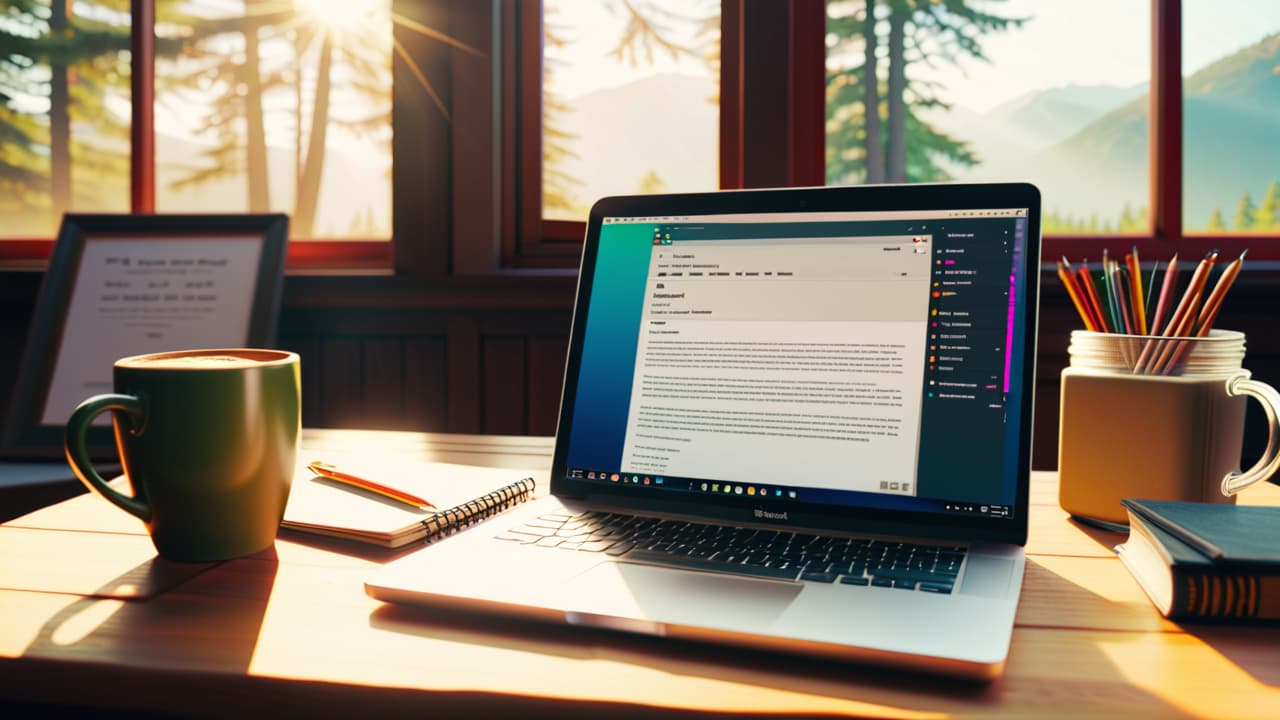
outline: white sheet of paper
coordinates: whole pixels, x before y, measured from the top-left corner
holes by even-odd
[[[240,347],[246,345],[263,239],[259,236],[210,237],[206,238],[90,238],[83,249],[42,416],[42,425],[62,425],[81,401],[93,395],[112,392],[112,366],[119,358],[147,353],[197,348]],[[110,414],[103,414],[95,424],[110,424]]]
[[[348,529],[390,534],[435,513],[431,510],[421,510],[369,492],[322,479],[318,480],[306,466],[309,461],[321,459],[300,456],[284,517],[286,524]],[[535,474],[531,471],[427,462],[381,462],[376,459],[353,459],[328,456],[322,460],[337,466],[345,472],[407,492],[429,501],[441,511],[457,506]]]

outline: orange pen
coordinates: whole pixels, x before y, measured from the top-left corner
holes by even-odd
[[[411,494],[385,485],[338,470],[336,466],[324,462],[314,461],[307,466],[311,471],[322,477],[376,493],[403,503],[422,509],[436,509],[435,505],[424,499]]]

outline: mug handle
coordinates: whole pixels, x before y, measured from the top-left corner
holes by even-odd
[[[141,402],[137,397],[117,394],[103,394],[86,399],[77,406],[67,423],[65,434],[65,449],[68,462],[78,478],[89,490],[98,492],[107,500],[146,523],[150,522],[152,513],[149,505],[139,498],[127,496],[111,487],[94,469],[86,448],[85,436],[92,420],[101,413],[110,410],[122,411],[128,415],[131,425],[129,432],[136,434],[142,425],[143,414]]]
[[[1242,395],[1250,396],[1257,400],[1266,414],[1268,425],[1268,443],[1263,455],[1253,467],[1243,472],[1230,472],[1223,478],[1221,490],[1224,495],[1233,495],[1256,482],[1269,478],[1280,468],[1280,444],[1277,437],[1280,432],[1278,417],[1280,413],[1280,393],[1269,384],[1251,379],[1247,371],[1228,378],[1226,385],[1227,395],[1232,397]]]

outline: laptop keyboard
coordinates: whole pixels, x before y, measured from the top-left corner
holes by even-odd
[[[760,577],[861,586],[872,586],[951,594],[965,557],[966,547],[828,536],[688,522],[595,511],[575,515],[548,514],[499,534],[498,539],[536,546],[599,553],[680,567]]]

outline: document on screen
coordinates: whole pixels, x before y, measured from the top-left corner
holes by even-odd
[[[901,236],[797,238],[792,242],[720,239],[655,246],[651,260],[631,394],[622,466],[627,472],[877,492],[894,486],[900,494],[913,495],[927,347],[930,259],[928,235]]]

